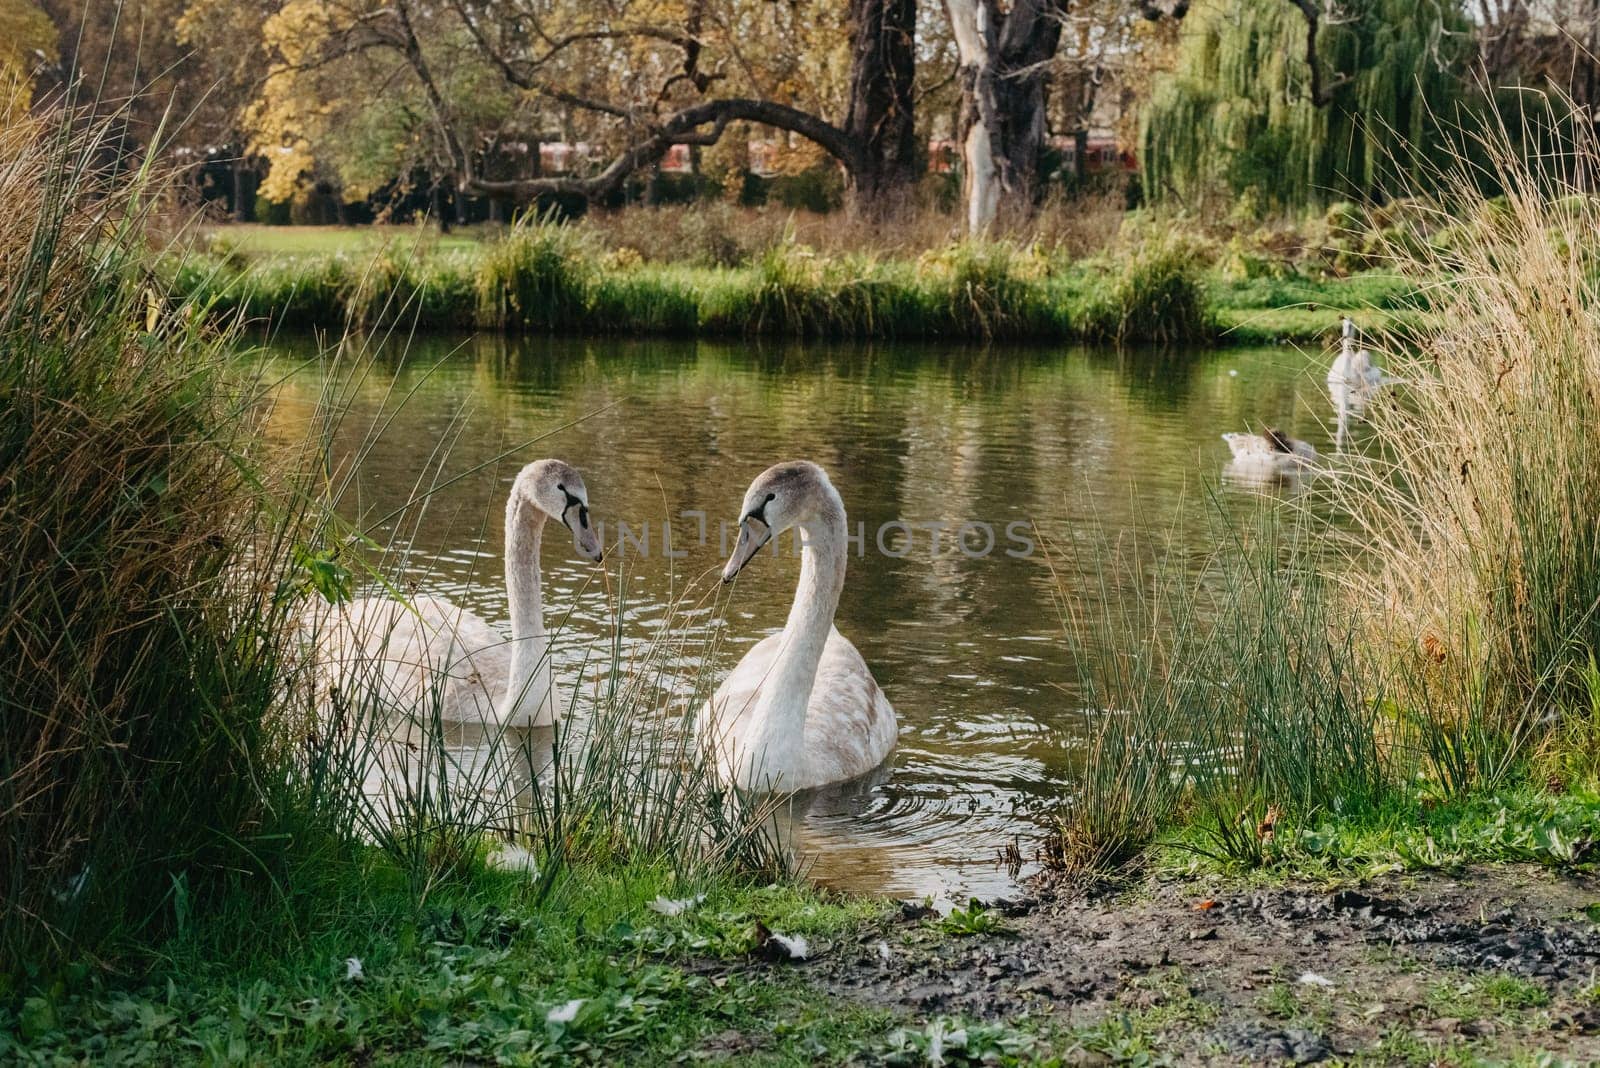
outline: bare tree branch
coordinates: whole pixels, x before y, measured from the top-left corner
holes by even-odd
[[[490,180],[477,177],[468,166],[462,169],[462,188],[469,192],[523,199],[546,193],[574,194],[592,198],[602,196],[616,189],[631,173],[657,163],[674,144],[714,144],[731,121],[754,122],[797,133],[815,142],[853,171],[862,165],[862,147],[844,131],[819,118],[790,107],[767,101],[734,98],[709,101],[683,109],[666,119],[651,136],[623,152],[599,173],[586,177],[566,176],[505,180]]]
[[[1342,73],[1336,75],[1324,85],[1317,53],[1317,39],[1320,26],[1321,12],[1315,0],[1287,0],[1300,10],[1307,23],[1305,57],[1310,73],[1309,95],[1314,107],[1325,107],[1332,102],[1334,93],[1354,80],[1353,75]]]

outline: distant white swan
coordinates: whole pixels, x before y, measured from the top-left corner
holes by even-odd
[[[802,542],[802,562],[795,599],[783,630],[762,640],[748,652],[701,711],[701,736],[710,739],[723,777],[745,788],[803,791],[863,776],[884,762],[898,737],[896,714],[855,646],[832,626],[846,575],[847,531],[844,504],[823,469],[811,462],[793,461],[772,466],[750,485],[744,500],[737,543],[722,575],[730,583],[762,546],[790,527],[796,527]]]
[[[1327,373],[1327,385],[1337,402],[1343,392],[1351,391],[1362,392],[1378,387],[1387,381],[1382,370],[1372,365],[1371,354],[1367,349],[1357,349],[1355,343],[1355,325],[1349,317],[1345,317],[1342,322],[1341,350]]]
[[[1220,435],[1230,448],[1233,458],[1230,468],[1233,474],[1247,478],[1253,475],[1281,475],[1297,473],[1315,463],[1318,458],[1317,450],[1307,442],[1291,438],[1275,428],[1267,428],[1263,434],[1231,433]]]
[[[421,595],[405,602],[383,597],[359,598],[338,609],[324,609],[313,623],[319,679],[318,703],[325,709],[336,699],[365,714],[432,715],[436,706],[443,721],[524,727],[553,725],[565,705],[551,668],[543,615],[539,562],[541,537],[547,516],[571,528],[577,553],[599,562],[602,549],[589,519],[587,493],[578,471],[560,460],[541,460],[525,466],[515,479],[507,502],[505,526],[505,572],[512,631],[510,643],[477,615],[442,598]]]

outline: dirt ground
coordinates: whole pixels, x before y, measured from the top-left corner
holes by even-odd
[[[838,997],[921,1019],[938,1016],[1005,1022],[1029,1021],[1070,1064],[1137,1062],[1140,1049],[1177,1064],[1392,1063],[1534,1063],[1537,1050],[1580,1064],[1600,1060],[1600,943],[1600,880],[1531,868],[1495,867],[1454,874],[1390,876],[1356,886],[1244,889],[1221,882],[1147,880],[1108,894],[1042,890],[1033,900],[995,904],[1008,930],[958,936],[939,931],[923,909],[909,905],[852,944],[834,945],[803,966],[810,979]]]

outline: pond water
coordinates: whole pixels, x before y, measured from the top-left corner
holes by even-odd
[[[858,891],[955,899],[1005,893],[1012,883],[996,854],[1014,840],[1026,857],[1071,782],[1083,739],[1074,657],[1065,638],[1062,601],[1100,596],[1070,548],[1141,529],[1201,556],[1213,537],[1205,500],[1229,457],[1220,432],[1274,424],[1327,449],[1332,425],[1320,354],[1287,347],[1168,353],[1012,348],[786,346],[471,337],[414,339],[380,345],[373,365],[347,392],[342,449],[366,448],[350,510],[374,521],[409,501],[420,487],[463,476],[433,493],[425,510],[374,529],[375,538],[407,548],[403,569],[423,587],[458,600],[499,626],[508,618],[501,568],[503,497],[522,462],[557,455],[583,470],[594,511],[613,547],[625,522],[632,538],[606,559],[606,582],[560,538],[547,539],[543,557],[547,617],[561,626],[556,661],[574,673],[593,661],[611,625],[607,585],[626,589],[625,630],[647,635],[693,580],[704,590],[725,555],[717,525],[733,525],[746,486],[778,459],[811,458],[828,469],[864,542],[852,555],[836,626],[856,643],[901,717],[900,740],[889,777],[842,812],[809,817],[800,842],[816,879]],[[750,644],[782,627],[798,566],[785,546],[762,554],[731,589],[705,600],[696,625],[720,629],[719,679]],[[311,341],[276,339],[270,349],[284,381],[274,417],[279,433],[292,434],[311,420],[326,375]],[[671,523],[673,558],[664,554],[663,521]],[[1128,576],[1106,590],[1112,598],[1128,595]],[[937,553],[927,524],[944,524]],[[955,546],[955,531],[966,523],[965,553]],[[509,448],[549,435],[497,461]]]

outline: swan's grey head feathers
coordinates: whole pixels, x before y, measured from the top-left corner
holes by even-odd
[[[740,510],[738,540],[723,573],[723,582],[730,582],[766,543],[790,527],[806,521],[838,499],[825,470],[811,461],[783,461],[761,473],[751,484],[746,493]]]
[[[514,497],[519,493],[548,516],[569,528],[573,534],[575,551],[588,559],[599,562],[604,554],[589,510],[588,494],[582,476],[574,466],[557,459],[545,459],[528,464],[516,477]]]

